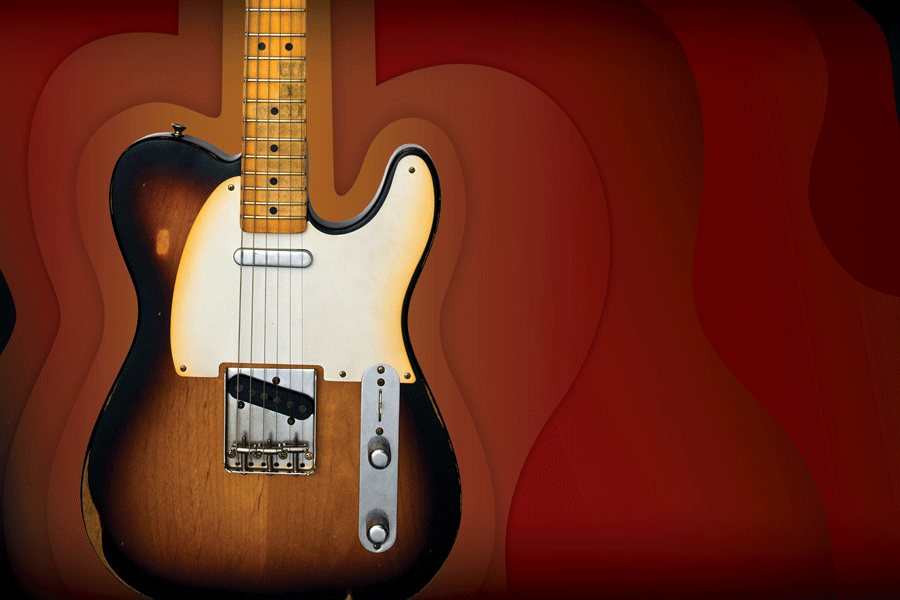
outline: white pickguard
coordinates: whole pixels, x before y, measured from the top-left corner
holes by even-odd
[[[326,380],[360,381],[365,369],[379,363],[391,365],[407,383],[415,380],[401,327],[403,301],[414,271],[425,249],[433,223],[435,206],[434,185],[427,163],[417,155],[409,154],[399,159],[388,194],[375,216],[361,228],[342,235],[325,234],[311,225],[301,234],[247,234],[240,229],[240,177],[224,181],[204,204],[191,229],[180,262],[174,290],[171,324],[172,355],[177,372],[183,376],[216,377],[223,363],[323,366]],[[233,255],[238,248],[307,249],[312,255],[312,265],[306,268],[254,267],[236,265]]]

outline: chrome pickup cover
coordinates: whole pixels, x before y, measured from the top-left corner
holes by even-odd
[[[239,248],[234,253],[233,257],[236,263],[242,266],[260,266],[271,267],[304,268],[309,267],[312,263],[312,254],[306,249],[273,249]]]
[[[316,370],[310,369],[270,368],[229,368],[225,374],[224,464],[227,471],[239,473],[248,473],[309,475],[315,470]]]

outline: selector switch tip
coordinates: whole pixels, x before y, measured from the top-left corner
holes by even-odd
[[[183,133],[187,126],[180,124],[176,123],[172,123],[172,127],[174,131],[173,136],[177,138],[182,137]]]

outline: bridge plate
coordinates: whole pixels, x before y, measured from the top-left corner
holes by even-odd
[[[316,370],[309,369],[271,368],[229,368],[225,374],[225,415],[224,466],[230,472],[247,473],[309,475],[314,472],[316,452],[315,436]]]

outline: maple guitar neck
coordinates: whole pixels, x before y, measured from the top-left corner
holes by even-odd
[[[246,7],[244,74],[244,124],[242,178],[241,229],[251,233],[302,233],[307,227],[308,146],[307,141],[307,68],[306,57],[307,13],[305,0],[249,0]]]

